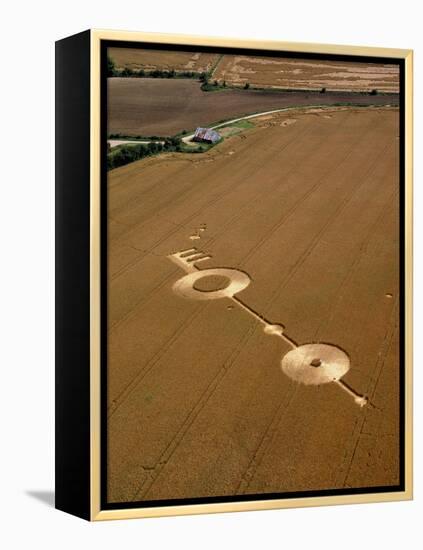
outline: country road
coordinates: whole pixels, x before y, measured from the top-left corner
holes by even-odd
[[[309,105],[300,107],[296,106],[286,107],[278,109],[256,113],[236,118],[214,125],[213,125],[208,128],[215,130],[215,129],[230,125],[243,120],[246,120],[274,114],[287,111],[291,111],[300,109],[332,109],[336,106],[326,105]],[[189,144],[191,141],[195,134],[193,133],[181,139],[184,143]]]

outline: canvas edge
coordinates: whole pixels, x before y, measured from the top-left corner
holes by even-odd
[[[386,502],[411,500],[413,496],[412,484],[413,474],[412,454],[413,450],[412,431],[412,320],[412,226],[413,130],[412,126],[413,108],[413,51],[409,49],[399,49],[371,47],[238,39],[187,35],[91,29],[91,116],[90,125],[91,144],[90,159],[91,195],[90,242],[91,255],[90,268],[90,288],[91,304],[90,327],[91,349],[90,357],[91,463],[91,521],[96,521],[250,511],[304,507]],[[129,41],[165,44],[247,48],[268,50],[326,54],[389,57],[405,61],[405,203],[405,269],[406,337],[405,346],[406,368],[405,455],[405,486],[403,491],[354,495],[312,497],[223,503],[179,505],[149,508],[138,507],[109,510],[101,510],[100,490],[100,279],[100,81],[100,45],[102,40]]]

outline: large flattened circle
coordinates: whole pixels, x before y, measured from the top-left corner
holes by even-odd
[[[218,268],[213,269],[207,269],[194,272],[187,275],[176,281],[173,286],[174,292],[185,298],[199,300],[207,300],[218,299],[227,297],[231,297],[245,289],[251,282],[250,277],[245,273],[236,269]],[[225,288],[212,291],[204,291],[194,288],[195,284],[199,279],[210,276],[217,276],[229,279],[229,283]]]
[[[343,351],[335,346],[324,344],[306,344],[294,349],[286,354],[282,359],[281,366],[284,373],[293,380],[308,385],[318,385],[336,381],[346,374],[350,367],[350,361],[348,355]]]

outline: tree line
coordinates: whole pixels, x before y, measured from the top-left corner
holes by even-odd
[[[142,68],[138,70],[127,67],[121,69],[117,69],[114,62],[111,58],[108,58],[108,69],[107,71],[108,77],[130,77],[141,78],[145,77],[156,78],[195,78],[202,79],[206,73],[193,71],[180,71],[176,72],[175,69],[166,70],[164,69],[158,69],[146,70]]]
[[[107,156],[107,169],[109,170],[128,164],[137,160],[163,152],[180,151],[182,150],[181,138],[176,137],[169,138],[166,138],[163,143],[152,142],[148,143],[133,144],[123,145],[109,152]]]
[[[118,77],[141,78],[145,77],[152,78],[191,78],[198,79],[202,84],[201,89],[204,91],[214,91],[214,90],[226,88],[227,85],[225,79],[221,82],[215,80],[211,83],[211,71],[177,71],[174,69],[167,70],[158,68],[149,70],[143,69],[132,69],[128,67],[121,69],[117,69],[113,60],[108,56],[108,77]],[[243,86],[245,90],[250,88],[250,85],[248,82]]]

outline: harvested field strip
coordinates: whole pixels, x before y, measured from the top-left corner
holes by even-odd
[[[397,115],[394,111],[338,112],[330,120],[318,115],[301,115],[294,126],[250,129],[245,140],[234,137],[226,140],[219,152],[210,153],[214,163],[183,164],[196,190],[184,195],[174,206],[166,204],[160,216],[151,217],[148,205],[144,219],[141,203],[126,221],[124,208],[116,219],[130,227],[137,218],[150,225],[149,232],[161,236],[176,229],[144,256],[128,288],[130,270],[121,272],[115,298],[136,293],[136,284],[151,279],[160,285],[167,270],[168,282],[133,311],[110,337],[111,403],[120,394],[119,405],[110,420],[111,433],[109,495],[114,502],[128,498],[163,498],[211,494],[234,494],[243,479],[252,478],[247,492],[289,489],[285,472],[290,471],[289,483],[311,489],[333,483],[333,476],[326,468],[328,457],[332,468],[342,459],[341,449],[346,437],[356,437],[351,432],[357,413],[332,386],[315,391],[302,387],[293,394],[294,385],[281,374],[278,364],[281,352],[280,343],[264,338],[255,323],[237,310],[228,311],[224,303],[201,305],[176,298],[169,289],[177,276],[165,255],[181,248],[193,227],[204,221],[208,227],[198,246],[213,254],[207,265],[244,266],[253,277],[253,282],[245,292],[246,301],[276,321],[283,320],[297,339],[304,342],[314,338],[318,329],[322,339],[335,342],[353,353],[354,367],[350,372],[360,387],[367,378],[369,365],[361,365],[349,335],[366,334],[366,355],[371,363],[377,354],[388,311],[378,306],[378,291],[385,299],[386,287],[392,291],[392,261],[381,248],[373,250],[372,308],[366,307],[366,286],[356,315],[334,303],[337,290],[372,229],[371,220],[380,219],[389,194],[384,188],[394,189],[397,159],[386,146],[395,147]],[[282,424],[273,421],[271,442],[257,468],[247,470],[278,409],[289,411]],[[306,455],[315,457],[312,471],[305,457],[297,463],[293,473],[285,451],[287,439]],[[118,238],[142,251],[146,233],[141,224],[136,230]],[[378,310],[377,331],[370,325],[361,333],[359,315]],[[377,243],[392,232],[392,212],[371,239]],[[357,298],[357,282],[365,285],[364,273],[353,270],[348,298]],[[141,182],[152,182],[154,161],[145,173],[141,162],[124,168],[142,173]],[[324,426],[326,432],[310,439],[298,423],[305,414],[311,431]],[[355,462],[348,483],[359,486],[365,471]],[[388,417],[395,400],[384,394],[378,398]],[[214,172],[217,162],[227,166],[223,185],[218,171]],[[348,249],[339,256],[339,268],[334,260],[342,240]],[[137,433],[135,447],[129,447],[126,433]],[[253,157],[260,169],[250,174],[249,158]],[[384,474],[388,483],[396,477],[391,466]],[[227,186],[228,191],[208,209],[207,197],[216,200]],[[385,448],[395,449],[386,437],[377,444]],[[331,326],[321,325],[331,306]],[[139,383],[141,361],[149,370]],[[271,455],[278,472],[273,474],[268,463]],[[169,337],[173,342],[158,356]],[[335,415],[340,418],[332,425],[326,422]],[[119,175],[119,170],[111,172],[110,180]],[[163,171],[165,166],[159,158],[155,160]],[[361,208],[370,196],[369,208]],[[238,187],[231,192],[234,177]],[[379,175],[371,175],[375,165]],[[365,413],[373,418],[373,409]]]
[[[162,50],[156,50],[133,48],[108,48],[108,55],[115,63],[117,69],[129,68],[135,70],[143,69],[150,70],[159,69],[163,70],[188,71],[201,72],[210,70],[216,63],[219,58],[218,54],[212,54],[189,52],[178,52]]]
[[[399,65],[383,65],[379,64],[331,61],[318,61],[295,59],[240,56],[226,55],[212,76],[220,82],[224,80],[230,85],[241,86],[248,82],[251,86],[290,89],[319,89],[353,91],[370,91],[374,89],[381,91],[399,93]]]

